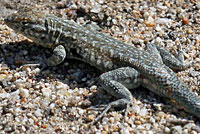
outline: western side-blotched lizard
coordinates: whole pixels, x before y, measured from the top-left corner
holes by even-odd
[[[104,72],[100,77],[99,80],[102,86],[110,95],[114,96],[117,100],[110,103],[106,106],[104,110],[92,123],[96,122],[112,107],[120,106],[128,109],[130,104],[133,100],[132,93],[127,89],[133,89],[141,85],[159,95],[173,99],[186,109],[191,113],[200,118],[200,98],[188,88],[184,82],[183,83],[171,69],[182,70],[193,65],[191,64],[185,64],[182,49],[175,57],[173,55],[163,48],[152,44],[147,44],[147,49],[143,51],[107,35],[80,25],[72,21],[66,20],[48,14],[44,14],[37,12],[29,11],[27,12],[21,12],[15,13],[5,19],[5,23],[11,28],[29,38],[36,43],[46,47],[53,48],[53,54],[47,61],[47,65],[52,66],[58,65],[66,58],[70,58],[80,60],[88,63]]]

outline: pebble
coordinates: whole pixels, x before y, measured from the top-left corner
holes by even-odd
[[[42,100],[41,105],[43,108],[48,108],[48,107],[50,103],[50,99],[45,98],[45,99]]]
[[[91,12],[95,13],[99,13],[101,9],[101,6],[99,4],[95,4],[91,10]]]
[[[145,22],[146,26],[149,27],[154,27],[156,24],[154,19],[150,16],[149,16],[147,20]]]
[[[160,25],[157,25],[155,28],[156,31],[158,32],[162,31],[162,27],[161,29]]]
[[[157,4],[157,7],[163,10],[166,10],[167,8],[167,6],[164,6],[160,4]]]
[[[139,115],[144,116],[148,115],[146,114],[148,113],[146,108],[142,108],[139,113]]]
[[[10,92],[10,97],[9,98],[14,101],[16,101],[20,99],[19,93],[21,92],[18,90],[17,90],[15,91],[11,93]]]
[[[125,134],[130,134],[129,130],[125,128],[121,130],[120,133]]]
[[[25,97],[29,97],[29,90],[23,88],[19,90],[21,91],[20,92],[21,96]]]
[[[98,86],[94,85],[90,87],[90,90],[93,91],[97,89],[97,87]]]
[[[182,21],[182,23],[186,25],[187,23],[188,25],[189,21],[187,18],[183,18]]]
[[[0,98],[4,99],[5,98],[9,98],[10,94],[8,93],[0,93]]]
[[[165,126],[164,132],[166,133],[170,133],[170,128],[166,127]]]
[[[191,134],[199,134],[195,131],[191,131]]]
[[[34,113],[37,117],[42,117],[44,115],[41,113],[41,109],[37,109]]]
[[[140,112],[140,107],[138,105],[134,105],[132,108],[134,113],[139,114]]]
[[[55,107],[55,103],[51,103],[49,107],[51,109],[53,109]]]
[[[172,128],[172,133],[175,134],[182,134],[182,127],[180,126],[175,126],[173,127]]]
[[[200,72],[198,71],[191,71],[190,74],[193,78],[194,77],[200,76]]]
[[[43,95],[44,96],[46,97],[49,98],[52,92],[53,91],[49,88],[44,88],[41,90]]]
[[[0,74],[0,81],[4,80],[7,76],[6,74]]]
[[[159,117],[164,117],[165,115],[165,113],[161,111],[157,112],[156,111],[156,115]]]
[[[167,18],[158,18],[156,21],[156,23],[161,24],[168,24],[172,22],[172,20]]]

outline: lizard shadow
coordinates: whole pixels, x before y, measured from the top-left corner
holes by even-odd
[[[41,72],[35,76],[35,80],[39,81],[48,77],[52,77],[53,79],[57,79],[69,85],[72,89],[76,87],[88,87],[88,88],[94,84],[99,85],[97,81],[98,76],[102,73],[100,73],[99,69],[98,72],[96,68],[89,65],[80,61],[66,59],[64,62],[65,64],[67,60],[68,65],[61,64],[57,66],[53,67],[48,67],[47,70],[49,70],[48,73],[43,73]],[[21,66],[25,64],[34,63],[32,64],[43,63],[46,58],[51,56],[51,51],[50,49],[35,45],[35,43],[30,42],[26,40],[25,41],[14,43],[4,44],[0,44],[0,63],[2,64],[6,64],[11,70],[15,70]],[[166,102],[163,98],[150,92],[149,90],[142,87],[138,88],[133,90],[131,90],[134,97],[138,100],[145,103],[151,107],[156,111],[154,106],[155,102],[156,104],[160,104],[164,103],[165,107],[163,108],[164,112],[171,113],[169,114],[174,114],[178,117],[182,118],[183,117],[180,113],[177,108],[175,108],[171,110],[169,110],[168,105],[174,105],[168,102],[170,101]],[[113,97],[109,95],[101,95],[106,93],[105,92],[104,90],[96,90],[98,91],[90,96],[85,97],[92,102],[92,106],[99,104],[100,105],[105,105],[112,101],[113,101]],[[67,82],[66,80],[66,74],[70,74],[70,78]],[[0,85],[3,87],[4,86],[0,81]],[[118,110],[122,110],[119,108],[115,109]],[[13,89],[16,90],[18,89]]]
[[[51,49],[36,45],[36,44],[26,40],[24,41],[19,42],[4,44],[0,44],[0,63],[5,65],[9,67],[12,71],[18,69],[24,65],[29,64],[42,64],[46,62],[46,58],[50,57],[51,55],[52,50]],[[77,62],[76,60],[66,59],[63,63],[53,67],[45,67],[45,69],[40,71],[35,77],[36,80],[39,81],[48,77],[50,77],[54,79],[58,79],[58,80],[70,85],[72,88],[75,87],[81,87],[88,86],[92,85],[95,81],[90,80],[100,73],[93,70],[96,69],[87,64],[82,62]],[[69,81],[66,81],[66,77],[70,74],[70,77]]]

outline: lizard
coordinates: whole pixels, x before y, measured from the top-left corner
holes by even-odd
[[[194,62],[189,63],[185,63],[183,50],[181,49],[174,55],[164,48],[151,43],[148,44],[146,50],[141,50],[132,45],[116,39],[99,31],[90,29],[74,22],[74,21],[62,19],[53,15],[30,10],[30,11],[17,12],[10,15],[5,19],[5,24],[15,31],[34,41],[35,43],[47,48],[51,48],[53,52],[51,56],[47,59],[46,64],[49,66],[55,66],[63,62],[65,58],[76,59],[90,64],[103,72],[99,77],[99,82],[103,88],[105,90],[112,96],[116,98],[116,100],[109,103],[105,106],[103,112],[94,119],[91,124],[93,124],[99,121],[111,107],[122,107],[125,111],[126,116],[131,103],[133,102],[133,97],[129,89],[134,89],[140,86],[142,86],[148,89],[158,95],[169,98],[174,100],[186,109],[190,113],[200,118],[200,98],[193,92],[187,86],[176,74],[173,70],[183,70],[194,65]]]

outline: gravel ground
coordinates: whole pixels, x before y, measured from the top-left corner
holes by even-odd
[[[66,19],[72,19],[81,24],[93,24],[102,32],[136,46],[141,49],[144,49],[147,43],[151,42],[164,47],[173,53],[177,50],[180,44],[186,52],[185,55],[186,62],[193,60],[200,63],[200,1],[190,0],[186,2],[183,0],[144,0],[95,0],[72,0],[62,1],[40,0],[15,0],[11,1],[1,0],[0,5],[1,18],[0,19],[0,121],[0,133],[74,133],[119,134],[117,133],[127,134],[131,133],[144,134],[163,133],[172,134],[196,134],[200,133],[200,120],[186,112],[177,104],[172,100],[165,99],[156,95],[141,87],[133,91],[134,101],[129,112],[128,117],[124,118],[124,112],[117,109],[112,109],[95,125],[89,127],[88,124],[101,112],[102,108],[96,109],[90,107],[99,107],[106,104],[114,99],[105,92],[96,80],[100,74],[96,69],[84,63],[66,59],[65,63],[55,67],[50,67],[43,70],[36,66],[26,66],[26,64],[36,64],[42,62],[51,55],[51,50],[46,49],[36,45],[30,40],[16,33],[4,24],[3,18],[16,10],[23,8],[33,8],[55,14]],[[185,71],[177,72],[177,75],[195,92],[200,96],[200,65],[198,64],[193,67],[189,68]]]

